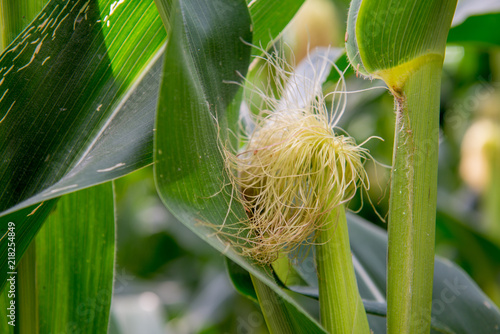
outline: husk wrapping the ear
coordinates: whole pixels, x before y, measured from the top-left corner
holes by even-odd
[[[351,199],[360,181],[366,185],[367,176],[362,163],[369,155],[366,149],[356,144],[353,138],[336,132],[336,123],[346,103],[334,113],[326,107],[321,85],[327,74],[319,72],[328,70],[333,65],[325,58],[320,66],[309,66],[320,70],[312,75],[301,75],[283,70],[285,60],[266,54],[265,59],[273,66],[276,73],[276,86],[281,99],[277,99],[270,88],[266,93],[256,89],[251,92],[257,93],[269,108],[261,110],[258,115],[252,115],[253,131],[244,136],[245,144],[242,152],[234,155],[228,148],[224,150],[232,185],[240,192],[235,197],[245,207],[248,217],[235,235],[239,239],[238,246],[243,255],[251,257],[261,264],[268,264],[277,259],[279,252],[292,250],[301,244],[314,242],[314,232],[324,228],[326,217],[335,207]]]

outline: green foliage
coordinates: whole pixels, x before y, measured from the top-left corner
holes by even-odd
[[[288,332],[324,333],[317,319],[317,274],[307,266],[310,257],[285,269],[259,267],[230,248],[207,225],[237,224],[247,213],[230,197],[235,191],[228,182],[219,140],[235,140],[243,80],[252,56],[261,53],[247,44],[268,47],[297,13],[304,0],[210,1],[145,0],[123,1],[103,0],[77,1],[56,0],[3,2],[0,6],[0,159],[0,236],[6,235],[8,222],[16,222],[16,240],[18,333],[68,332],[78,327],[83,332],[107,332],[112,288],[115,245],[113,191],[109,181],[155,163],[155,174],[159,195],[175,216],[201,238],[232,261],[227,266],[236,289],[254,301],[274,301],[281,319],[287,319]],[[406,62],[425,53],[444,55],[445,28],[451,18],[438,15],[452,2],[412,2],[413,6],[400,9],[398,2],[353,1],[352,7],[360,21],[348,27],[348,54],[361,73],[374,73]],[[141,234],[132,229],[125,248],[118,248],[119,264],[152,283],[178,276],[192,290],[195,276],[207,279],[206,271],[192,267],[194,262],[209,267],[221,260],[193,241],[183,242],[186,232],[156,230]],[[460,264],[492,299],[500,296],[497,278],[500,269],[498,236],[488,236],[478,227],[477,208],[464,205],[457,208],[446,202],[438,204],[437,231],[438,250]],[[432,332],[459,333],[498,332],[499,311],[466,274],[449,262],[438,258],[434,271]],[[466,46],[464,58],[445,70],[442,108],[450,112],[452,103],[467,96],[477,77],[493,74],[493,84],[500,76],[493,45],[498,45],[497,12],[470,16],[466,10],[462,21],[449,31],[448,42]],[[370,224],[348,214],[349,232],[359,287],[373,333],[386,332],[386,236]],[[364,98],[344,116],[346,128],[362,129],[361,141],[367,138],[367,129],[388,139],[395,130],[386,124],[392,102],[378,93]],[[457,146],[464,133],[442,114],[444,141],[439,182],[447,197],[462,199],[457,169]],[[5,292],[8,256],[7,238],[0,239],[0,307],[4,310],[10,301]],[[390,144],[370,143],[373,156],[391,156]],[[129,207],[131,224],[140,225],[139,209]],[[168,311],[169,323],[181,318],[177,305]],[[230,331],[241,324],[229,317],[221,321]],[[15,333],[4,319],[0,320],[0,333]],[[127,331],[113,315],[113,330]],[[327,88],[337,79],[337,72],[331,72]],[[117,205],[119,223],[124,215],[123,205]],[[345,73],[348,80],[358,83],[350,70]],[[132,287],[115,280],[119,290]],[[205,332],[222,332],[216,324]],[[152,185],[148,195],[158,201]],[[374,216],[366,206],[360,214]],[[343,70],[345,58],[336,62]],[[258,67],[248,77],[257,78]],[[461,118],[463,128],[470,120]],[[135,247],[146,249],[135,253]]]
[[[370,75],[380,70],[389,69],[408,62],[420,56],[431,54],[444,55],[444,48],[456,1],[430,1],[426,2],[418,1],[395,2],[391,1],[355,1],[351,4],[348,26],[347,52],[354,67],[360,64],[360,70],[363,74]]]
[[[433,292],[433,310],[431,322],[431,333],[473,333],[477,332],[492,333],[496,332],[495,326],[500,322],[500,313],[493,303],[461,269],[446,259],[436,257]],[[370,327],[376,334],[385,333],[387,313],[385,299],[386,292],[387,262],[386,254],[388,241],[386,232],[354,214],[348,214],[347,217],[351,246],[355,262],[358,284],[365,308],[369,316]],[[295,265],[296,270],[302,278],[301,285],[289,284],[288,288],[293,292],[317,299],[319,295],[316,272],[311,270],[310,263],[315,263],[311,253],[308,257]],[[254,294],[250,281],[250,277],[237,265],[229,263],[228,267],[234,284],[238,291],[249,298],[253,298]]]
[[[286,307],[302,319],[295,325],[307,327],[310,332],[322,332],[318,324],[278,287],[266,269],[241,256],[214,234],[216,230],[209,228],[208,224],[224,229],[224,224],[234,227],[245,215],[243,207],[230,199],[231,185],[226,186],[227,180],[224,158],[221,151],[219,138],[227,138],[227,109],[238,88],[237,84],[227,85],[225,81],[242,80],[235,73],[245,73],[249,63],[250,47],[243,42],[251,39],[250,25],[241,18],[247,10],[244,5],[228,4],[221,1],[210,4],[194,1],[176,3],[171,21],[172,30],[165,57],[163,81],[161,85],[155,139],[155,179],[160,196],[172,213],[204,240],[249,271],[281,295],[275,298],[287,300]],[[227,27],[227,17],[230,13],[240,18],[238,25],[232,24],[231,29]],[[230,8],[222,15],[217,8]],[[218,44],[213,44],[214,36],[218,37]],[[272,294],[269,288],[262,286],[263,290]],[[202,17],[198,8],[204,8]],[[206,53],[200,54],[202,46]],[[186,136],[192,140],[186,141]]]
[[[384,80],[394,96],[396,115],[391,181],[391,190],[389,210],[389,233],[387,290],[388,308],[388,333],[428,332],[431,324],[433,262],[434,254],[435,217],[437,189],[439,114],[441,71],[447,37],[457,0],[423,2],[412,0],[398,2],[365,0],[354,2],[350,9],[348,23],[348,32],[353,34],[347,44],[347,50],[352,65],[358,67],[363,74]]]
[[[80,330],[86,333],[103,332],[107,331],[113,285],[114,247],[114,207],[112,186],[110,182],[63,196],[52,211],[17,269],[16,290],[16,328],[19,332],[32,334]],[[7,301],[8,289],[4,289],[1,299]],[[19,236],[23,235],[17,230]]]

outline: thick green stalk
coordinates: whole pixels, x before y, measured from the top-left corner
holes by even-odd
[[[327,226],[317,233],[316,259],[318,274],[319,286],[320,316],[323,327],[330,333],[370,333],[366,313],[358,289],[353,265],[344,206],[340,205],[329,214]]]
[[[265,284],[263,283],[257,278],[251,275],[252,280],[264,318],[270,334],[287,334],[294,333],[292,326],[292,319],[289,318],[289,314],[283,311],[284,305],[275,292]]]
[[[397,109],[389,217],[388,270],[388,319],[388,333],[429,333],[430,329],[434,260],[435,222],[437,191],[438,140],[439,128],[439,110],[442,57],[437,55],[423,59],[416,59],[411,63],[392,70],[392,75],[396,76],[400,73],[408,73],[407,79],[400,90],[394,91]]]

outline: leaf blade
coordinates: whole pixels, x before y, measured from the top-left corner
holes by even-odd
[[[227,178],[224,161],[218,142],[228,136],[223,129],[234,125],[228,124],[226,109],[236,93],[237,88],[224,87],[223,81],[235,81],[241,79],[230,75],[236,71],[245,74],[249,61],[250,51],[249,46],[240,40],[250,40],[250,24],[246,7],[238,3],[234,11],[222,18],[214,8],[227,5],[225,1],[219,0],[209,4],[198,1],[187,1],[177,2],[170,21],[172,33],[167,46],[157,120],[157,131],[155,137],[155,179],[158,191],[164,203],[175,216],[201,238],[266,284],[276,288],[280,297],[286,300],[290,307],[301,314],[306,324],[316,333],[324,332],[314,319],[309,315],[281,289],[277,287],[268,270],[257,266],[247,259],[243,258],[220,239],[213,235],[215,231],[206,224],[222,225],[224,221],[227,225],[236,224],[246,215],[242,206],[231,200],[231,188],[225,185]],[[201,48],[206,45],[204,38],[211,38],[200,33],[208,30],[216,33],[221,43],[219,59],[226,68],[206,79],[207,73],[198,73],[213,63],[213,50]],[[193,19],[201,12],[213,19],[211,28],[197,26],[198,19]],[[234,20],[231,24],[232,29],[223,29],[226,20],[230,20],[229,14]],[[200,62],[206,61],[207,66],[200,66]],[[245,62],[233,61],[241,57]],[[239,12],[240,17],[232,16]],[[203,18],[202,22],[211,22]],[[216,97],[214,92],[221,92]],[[217,116],[217,124],[213,121]]]

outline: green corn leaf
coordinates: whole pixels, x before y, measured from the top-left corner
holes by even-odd
[[[387,333],[392,334],[406,332],[429,331],[432,302],[432,286],[435,236],[435,220],[437,187],[439,108],[441,73],[447,37],[457,0],[420,1],[416,0],[393,1],[387,0],[354,0],[349,10],[347,52],[352,65],[363,74],[372,78],[383,79],[393,94],[397,111],[391,181],[391,192],[389,208],[388,287],[388,320]]]
[[[143,1],[115,4],[110,17],[112,1],[79,1],[72,3],[58,0],[49,2],[45,8],[0,56],[0,120],[0,183],[2,187],[0,194],[0,233],[5,234],[8,221],[16,221],[19,234],[16,256],[19,260],[43,222],[57,196],[115,178],[152,163],[152,133],[161,65],[161,51],[166,38],[165,30],[152,1]],[[0,287],[5,283],[7,257],[1,256]],[[7,244],[3,239],[0,243],[0,254],[6,254]]]
[[[70,6],[66,0],[51,0],[37,17],[0,56],[0,135],[1,149],[0,184],[3,190],[0,194],[0,217],[28,206],[125,175],[152,162],[152,134],[161,69],[164,42],[166,38],[165,30],[152,0],[144,0],[125,3],[109,1],[78,1]],[[282,31],[302,2],[296,0],[278,4],[269,0],[259,0],[250,2],[253,25],[258,28],[259,40],[268,40]],[[286,8],[293,8],[278,20],[274,20],[275,10]],[[162,16],[168,15],[169,1],[160,7]]]
[[[248,1],[253,24],[253,44],[259,47],[266,48],[271,41],[279,36],[284,28],[290,21],[300,8],[304,1],[305,0],[285,0],[283,1]],[[253,54],[257,54],[260,52],[256,49]]]
[[[496,46],[500,45],[500,36],[497,32],[500,27],[500,13],[492,13],[468,17],[464,22],[454,27],[450,30],[447,42],[450,43],[477,43],[489,46]]]
[[[500,311],[478,287],[474,281],[461,269],[449,261],[438,257],[435,262],[433,292],[431,327],[434,333],[497,333],[500,329]],[[375,286],[382,296],[385,296],[386,290],[385,282],[386,278],[386,264],[387,234],[380,229],[354,215],[349,215],[349,228],[352,233],[351,242],[353,253],[358,259],[368,276],[372,278],[371,286]],[[375,300],[367,295],[367,299]]]
[[[18,1],[2,1],[0,4],[0,52],[4,50],[31,21],[41,10],[48,0],[22,0]]]
[[[242,81],[237,72],[245,75],[249,62],[250,48],[245,42],[251,41],[250,20],[245,3],[219,0],[208,3],[200,0],[187,1],[176,1],[170,18],[171,34],[166,51],[163,80],[160,91],[155,142],[155,179],[160,197],[175,216],[204,240],[270,287],[276,288],[280,298],[285,299],[294,312],[300,312],[303,325],[310,329],[309,333],[320,333],[324,332],[314,319],[309,315],[275,283],[267,268],[258,266],[240,255],[224,241],[214,235],[214,230],[206,225],[221,226],[224,221],[227,226],[237,224],[245,215],[243,207],[231,200],[231,188],[227,184],[227,177],[218,140],[227,138],[228,114],[227,110],[239,87],[229,81]]]
[[[490,299],[481,291],[473,280],[460,268],[446,259],[436,257],[434,276],[431,329],[431,333],[498,333],[500,329],[500,311]],[[348,214],[351,247],[355,262],[358,283],[367,313],[372,315],[369,319],[371,329],[376,333],[385,333],[386,301],[385,303],[387,261],[386,257],[387,243],[387,236],[386,232],[356,215]],[[317,273],[307,264],[312,262],[313,258],[308,258],[299,262],[296,268],[309,284],[305,286],[290,286],[290,290],[318,299],[317,278]],[[241,272],[238,277],[242,277]]]
[[[226,257],[226,265],[229,276],[235,288],[239,293],[253,301],[253,302],[258,303],[258,299],[249,273],[233,261]]]
[[[40,333],[69,331],[77,328],[83,332],[103,333],[107,331],[113,284],[114,250],[115,231],[114,224],[114,209],[112,185],[108,183],[76,192],[62,197],[57,204],[56,210],[51,214],[36,238],[36,252],[37,286],[40,324]]]
[[[153,79],[142,78],[149,83],[141,86],[139,80],[143,71],[153,66],[166,37],[164,29],[153,2],[148,0],[123,3],[108,1],[78,1],[74,3],[59,1],[50,1],[39,15],[7,48],[0,57],[0,99],[1,121],[0,125],[1,151],[0,182],[2,189],[0,196],[0,211],[2,215],[50,198],[119,176],[150,163],[150,153],[145,146],[151,136],[148,120],[141,117],[144,109],[151,108],[150,102],[136,98],[144,91],[157,84]],[[123,106],[132,96],[134,105]]]
[[[500,26],[500,3],[487,1],[481,2],[470,0],[461,0],[458,4],[447,40],[448,43],[468,43],[481,44],[487,46],[500,45],[500,36],[497,32]]]

